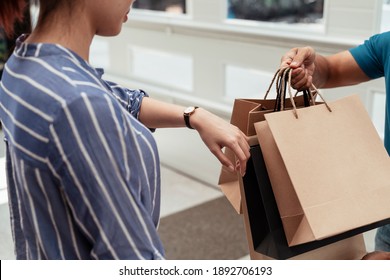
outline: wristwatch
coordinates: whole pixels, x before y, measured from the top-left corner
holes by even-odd
[[[195,129],[191,126],[190,121],[190,117],[195,111],[198,107],[196,106],[193,106],[186,108],[183,113],[184,117],[184,120],[187,127],[191,129]]]

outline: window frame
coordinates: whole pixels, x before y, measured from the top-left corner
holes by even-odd
[[[203,10],[193,6],[196,5],[200,6],[200,2],[204,2],[207,0],[186,0],[186,14],[174,14],[161,11],[156,11],[140,9],[134,9],[130,18],[130,22],[134,22],[137,24],[143,23],[148,24],[164,24],[173,27],[183,27],[203,30],[208,29],[214,32],[219,32],[237,34],[237,33],[250,35],[269,36],[285,38],[294,38],[301,39],[305,38],[309,35],[316,41],[322,39],[326,34],[327,24],[328,4],[329,0],[324,0],[324,9],[323,22],[320,24],[293,24],[245,20],[243,19],[228,19],[228,0],[214,0],[219,2],[220,10],[215,12],[214,17],[203,20],[200,14],[196,14],[196,11],[201,12]]]

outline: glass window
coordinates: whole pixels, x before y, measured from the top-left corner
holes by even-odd
[[[176,14],[185,14],[186,12],[186,0],[144,0],[142,1],[136,1],[133,5],[134,8],[139,9],[158,11],[161,11]]]
[[[382,32],[389,31],[390,29],[390,17],[389,19],[390,13],[390,0],[384,0],[383,3],[382,14],[381,31]]]
[[[228,0],[228,18],[233,19],[238,19],[258,21],[290,23],[321,23],[323,18],[324,6],[324,0]]]

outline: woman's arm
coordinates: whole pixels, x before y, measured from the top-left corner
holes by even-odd
[[[236,127],[230,124],[221,118],[213,114],[202,108],[198,108],[190,117],[190,122],[192,127],[197,130],[201,138],[206,145],[222,164],[227,167],[232,171],[240,171],[241,175],[245,175],[246,163],[250,156],[249,151],[248,137]],[[139,116],[139,120],[148,127],[153,128],[181,127],[185,127],[184,114],[184,107],[155,100],[151,98],[143,98]],[[239,161],[236,163],[232,162],[226,157],[222,151],[222,147],[229,147],[234,153]]]

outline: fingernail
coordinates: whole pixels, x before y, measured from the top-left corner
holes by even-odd
[[[229,165],[228,167],[231,172],[234,172],[235,170],[234,166],[233,165]]]

